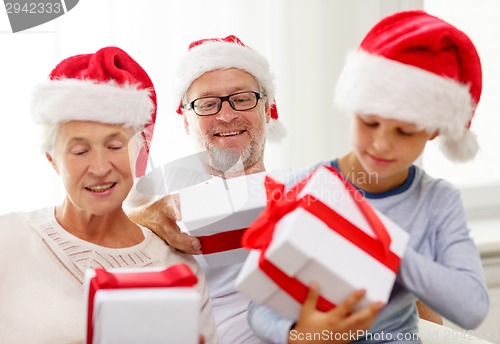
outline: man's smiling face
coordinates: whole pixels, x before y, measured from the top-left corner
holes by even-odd
[[[240,170],[248,170],[258,165],[263,165],[263,155],[265,143],[265,125],[270,120],[267,98],[260,100],[254,109],[242,111],[233,110],[228,102],[223,102],[221,109],[217,114],[206,116],[198,116],[193,110],[184,110],[184,123],[186,130],[193,138],[198,149],[209,153],[210,165],[214,170],[222,172]],[[251,74],[239,69],[231,68],[210,71],[197,78],[191,85],[187,93],[186,103],[201,97],[214,96],[225,96],[239,92],[246,91],[260,92],[261,90],[255,78]]]

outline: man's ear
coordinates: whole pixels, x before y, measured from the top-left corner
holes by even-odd
[[[46,151],[45,155],[47,159],[52,166],[54,170],[55,170],[58,175],[59,173],[57,165],[54,160],[52,156],[47,152]]]
[[[184,127],[186,132],[189,136],[190,133],[189,130],[189,123],[187,119],[187,117],[184,113],[183,115],[184,123]]]
[[[265,106],[266,119],[266,123],[270,123],[269,122],[271,119],[271,107],[268,101],[266,101]]]

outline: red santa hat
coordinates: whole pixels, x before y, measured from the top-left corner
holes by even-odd
[[[275,101],[275,95],[274,76],[271,71],[267,59],[263,56],[243,43],[238,37],[233,35],[223,38],[215,38],[198,40],[190,44],[188,51],[185,55],[179,67],[175,77],[174,88],[174,96],[181,101],[176,113],[182,114],[182,99],[193,82],[199,77],[205,73],[214,70],[221,69],[236,68],[244,70],[253,76],[263,89],[268,99],[270,105],[271,119],[266,128],[266,136],[268,140],[276,142],[282,139],[285,135],[286,131],[282,123],[278,121],[278,114]]]
[[[413,123],[430,132],[439,131],[440,148],[451,161],[465,161],[474,158],[479,148],[475,134],[470,131],[470,124],[481,95],[482,85],[482,76],[480,60],[477,51],[467,35],[450,24],[436,17],[419,10],[396,13],[383,19],[369,31],[357,51],[350,54],[338,80],[334,102],[342,109],[352,114],[375,114],[379,116]]]
[[[50,74],[48,79],[35,88],[32,96],[31,111],[35,122],[41,124],[52,124],[75,120],[92,121],[113,124],[122,124],[126,126],[145,126],[142,134],[146,141],[146,145],[139,154],[135,172],[138,177],[144,175],[156,117],[156,95],[152,81],[142,67],[123,50],[116,47],[105,47],[92,54],[85,54],[69,57],[58,64]]]

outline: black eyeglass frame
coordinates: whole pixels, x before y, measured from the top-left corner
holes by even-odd
[[[190,102],[184,105],[185,108],[192,110],[199,116],[203,117],[208,116],[215,115],[221,111],[223,101],[227,101],[233,110],[238,111],[246,111],[254,109],[258,105],[258,101],[266,96],[264,92],[246,91],[242,91],[225,96],[209,96],[197,98]],[[221,99],[217,106],[215,113],[205,114],[199,114],[195,109],[194,103],[202,99],[208,99],[211,98],[216,98]],[[243,94],[245,93],[252,93],[255,95],[256,99],[255,105],[249,108],[241,109],[236,109],[234,103],[229,99],[236,95]]]

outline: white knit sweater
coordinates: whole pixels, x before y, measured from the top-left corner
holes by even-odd
[[[142,228],[145,237],[144,241],[132,247],[115,249],[103,247],[82,240],[65,231],[56,221],[54,215],[54,208],[46,208],[27,213],[11,213],[0,217],[0,319],[0,343],[17,344],[15,343],[60,344],[82,343],[85,331],[84,322],[85,310],[83,288],[84,271],[88,268],[102,267],[107,268],[161,266],[168,266],[182,262],[188,264],[199,277],[197,288],[202,296],[201,327],[207,343],[216,343],[216,334],[210,299],[202,270],[191,256],[174,251],[148,229]]]

